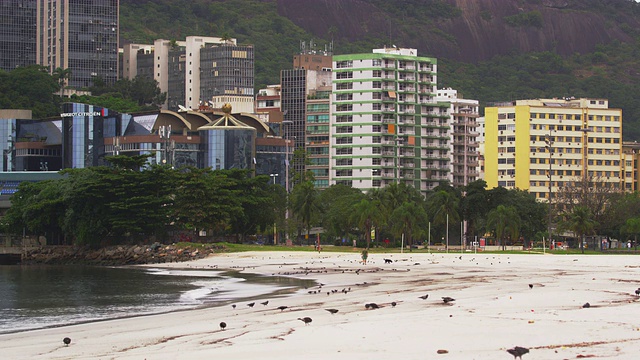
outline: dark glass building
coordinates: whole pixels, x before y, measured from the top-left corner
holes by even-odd
[[[36,63],[36,0],[0,0],[0,69],[9,71],[17,67],[31,65]]]

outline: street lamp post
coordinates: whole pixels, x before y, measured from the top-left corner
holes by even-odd
[[[274,215],[274,227],[273,225],[274,233],[274,241],[273,239],[274,245],[277,245],[277,219]],[[277,178],[279,174],[275,173],[273,173],[269,175],[273,179],[273,183],[275,186],[276,182],[276,178]]]
[[[289,194],[289,168],[290,164],[289,159],[290,145],[290,141],[287,137],[287,125],[293,124],[293,121],[289,120],[283,120],[281,125],[285,125],[283,130],[285,131],[283,133],[285,141],[285,187],[286,197],[287,203],[286,202],[285,222],[285,239],[288,244],[289,238],[288,228],[289,210],[288,198]]]
[[[552,233],[551,235],[552,229],[552,166],[553,144],[553,140],[550,132],[545,138],[545,148],[547,148],[549,155],[549,171],[548,175],[549,181],[549,187],[548,208],[548,239],[551,245],[552,237]]]

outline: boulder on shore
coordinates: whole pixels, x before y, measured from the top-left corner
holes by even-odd
[[[129,246],[121,245],[95,249],[87,247],[71,246],[45,246],[28,250],[23,256],[22,264],[81,265],[96,265],[109,266],[179,262],[204,258],[213,253],[225,252],[226,248],[219,244],[195,244],[189,247],[170,245],[163,246],[158,243],[150,245],[133,245]]]

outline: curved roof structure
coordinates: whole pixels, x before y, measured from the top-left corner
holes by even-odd
[[[182,115],[176,112],[168,110],[161,110],[153,127],[154,130],[156,130],[161,126],[172,125],[175,129],[184,128],[186,127],[187,129],[192,130],[192,124],[185,119]]]
[[[232,107],[228,103],[222,106],[222,112],[211,112],[212,121],[209,124],[199,127],[198,130],[222,130],[245,129],[253,129],[261,133],[268,133],[272,131],[266,124],[252,114],[244,113],[231,114]]]

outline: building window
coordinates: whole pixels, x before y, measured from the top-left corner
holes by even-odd
[[[336,79],[352,79],[353,77],[353,72],[352,72],[348,71],[350,72],[340,72],[336,73]]]

